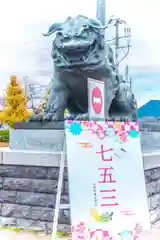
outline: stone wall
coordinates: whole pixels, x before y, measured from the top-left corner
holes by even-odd
[[[153,229],[160,229],[160,168],[155,168],[153,169],[149,169],[145,171],[146,185],[147,192],[148,198],[148,202],[149,206],[150,214],[151,225]]]
[[[22,151],[14,151],[7,149],[1,149],[0,156],[0,226],[10,226],[27,229],[40,230],[47,232],[51,230],[53,222],[54,211],[56,199],[57,185],[58,180],[60,156],[59,154],[43,153],[25,153]],[[57,230],[67,232],[70,230],[69,225],[70,221],[69,210],[60,210],[59,226]],[[65,169],[61,203],[67,204],[69,203],[68,194],[68,189],[67,170]]]
[[[58,173],[59,169],[56,167],[46,167],[26,166],[22,166],[0,165],[0,225],[11,225],[15,227],[19,227],[27,229],[31,229],[47,231],[52,228],[52,226],[54,211],[56,198],[57,186]],[[60,214],[59,223],[59,231],[69,231],[69,210],[61,210]],[[68,190],[67,173],[65,169],[64,183],[63,186],[61,202],[67,204],[68,202]]]
[[[19,151],[4,150],[3,152],[0,152],[0,226],[12,226],[20,228],[28,229],[41,230],[47,232],[51,231],[53,220],[57,188],[57,182],[59,170],[59,163],[60,157],[59,155],[44,153],[26,153]],[[160,228],[160,154],[151,154],[153,155],[144,154],[144,167],[146,182],[146,187],[148,196],[148,200],[151,218],[151,223],[153,228]],[[61,210],[60,214],[58,231],[68,232],[70,229],[70,221],[69,210]],[[68,193],[67,170],[65,169],[63,188],[61,202],[66,204],[69,202]]]
[[[0,166],[0,225],[11,225],[15,227],[19,227],[27,229],[31,229],[47,231],[52,228],[52,226],[54,211],[56,198],[57,186],[58,173],[59,171],[58,167],[47,167],[25,166],[1,165]],[[59,231],[69,231],[69,210],[61,210],[60,214],[59,223]],[[68,202],[68,189],[67,172],[65,169],[64,180],[61,202],[67,204]]]

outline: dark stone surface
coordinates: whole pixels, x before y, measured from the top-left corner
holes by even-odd
[[[33,179],[15,178],[4,178],[4,181],[3,186],[4,190],[21,191],[40,193],[56,193],[57,191],[57,180],[45,180]]]
[[[0,177],[0,189],[4,188],[3,187],[3,179],[4,178]]]
[[[10,191],[0,190],[0,203],[15,203],[16,201],[16,194],[17,196],[16,191]]]
[[[41,230],[46,232],[51,230],[55,204],[55,194],[57,190],[57,181],[59,172],[59,168],[53,167],[20,166],[0,165],[0,225],[12,225],[16,227],[21,227],[27,229]],[[146,170],[145,173],[146,187],[148,199],[148,203],[152,228],[160,229],[160,168],[156,168],[154,169]],[[148,152],[159,151],[160,147],[160,126],[159,122],[154,123],[144,123],[140,122],[141,136],[142,152]],[[59,225],[58,229],[67,233],[70,229],[69,225],[70,221],[69,210],[64,210],[60,212]],[[64,203],[68,203],[68,184],[67,177],[68,179],[67,169],[65,169],[64,177],[62,201]],[[29,122],[33,126],[37,123]],[[155,128],[158,132],[154,132]]]
[[[31,212],[30,219],[35,220],[39,220],[48,222],[52,222],[53,220],[54,214],[54,210],[50,208],[35,207],[31,207]],[[69,210],[60,210],[59,217],[59,223],[64,224],[70,224],[70,214]]]
[[[16,129],[38,129],[43,130],[43,129],[60,130],[64,130],[64,121],[61,121],[57,122],[47,122],[43,123],[39,122],[18,122],[14,123],[13,128]],[[160,131],[160,121],[155,123],[153,121],[152,123],[140,121],[140,129],[141,131],[145,131],[147,129],[149,131]]]
[[[41,151],[53,153],[51,152],[57,152],[57,153],[61,152],[63,148],[64,136],[64,130],[44,129],[35,129],[34,127],[34,131],[31,129],[10,129],[10,138],[9,147],[12,149],[24,150]]]
[[[43,130],[44,128],[44,130],[48,129],[55,130],[63,130],[64,128],[64,121],[61,121],[57,122],[18,122],[14,123],[13,128],[16,129],[38,129]]]
[[[42,179],[46,178],[48,170],[48,168],[40,167],[20,166],[16,167],[18,166],[1,165],[0,166],[0,176],[3,177],[20,178],[35,178],[36,175],[36,179]],[[56,173],[56,170],[55,171]]]
[[[153,168],[155,169],[150,169],[145,171],[145,175],[146,183],[147,184],[151,182],[155,182],[160,179],[160,168]]]
[[[88,78],[97,79],[103,82],[105,91],[104,108],[104,118],[107,119],[110,117],[126,120],[126,119],[132,121],[137,120],[137,104],[134,95],[130,86],[123,76],[116,71],[116,66],[113,49],[111,47],[105,40],[105,30],[99,21],[91,19],[81,15],[74,17],[69,17],[63,22],[53,24],[44,36],[48,36],[54,33],[54,40],[52,43],[52,52],[51,54],[54,65],[54,71],[51,89],[44,111],[33,115],[28,121],[42,121],[40,120],[58,121],[64,119],[64,112],[66,108],[77,118],[83,120],[88,118]],[[95,118],[92,113],[92,119],[96,119]],[[74,53],[74,57],[70,53],[70,52]]]
[[[68,185],[68,181],[64,181],[63,184],[63,191],[64,193],[68,193],[69,191],[68,192],[69,188]]]
[[[31,207],[30,215],[30,219],[34,220],[38,220],[43,221],[52,222],[53,220],[54,214],[54,210],[52,208],[36,207]]]
[[[56,198],[57,186],[57,181],[59,172],[59,168],[55,167],[52,168],[50,167],[14,166],[6,165],[0,165],[0,225],[2,226],[11,225],[15,227],[27,229],[38,230],[47,232],[51,231],[52,227],[52,223],[54,215],[54,210]],[[70,210],[61,210],[59,216],[59,221],[58,230],[64,232],[70,232]],[[65,168],[61,202],[65,204],[69,202],[68,191],[68,182],[67,169]]]
[[[58,167],[52,167],[54,168],[49,167],[31,166],[22,166],[0,165],[0,184],[1,182],[3,177],[16,178],[20,178],[35,179],[49,179],[56,180],[58,179],[59,169]],[[64,179],[66,179],[68,178],[67,169],[68,168],[65,168],[64,175]]]
[[[144,153],[154,152],[159,151],[160,147],[160,132],[142,132],[144,131],[140,132],[141,142],[141,146],[143,154]]]
[[[7,204],[2,204],[1,208],[2,210],[1,215],[4,217],[10,217],[19,218],[30,219],[30,214],[31,216],[30,212],[31,208],[30,206],[19,205],[15,204],[11,204],[5,203]]]
[[[147,183],[146,187],[147,191],[148,197],[150,197],[156,194],[160,193],[160,179],[156,180],[158,181],[155,181]]]
[[[145,171],[146,189],[147,190],[148,202],[149,207],[151,224],[152,228],[156,229],[160,229],[160,168],[156,168],[154,169],[150,169]]]
[[[49,122],[45,123],[37,122],[18,122],[14,123],[14,124],[13,128],[16,129],[46,129],[59,130],[63,130],[64,128],[64,121],[61,121],[57,122]],[[153,132],[156,131],[160,132],[160,121],[153,119],[152,121],[146,120],[148,121],[142,120],[139,121],[140,129],[142,131],[149,131]]]
[[[57,180],[49,180],[43,179],[45,180],[33,179],[15,178],[4,178],[3,185],[3,190],[14,191],[39,193],[56,194],[57,192]],[[67,193],[68,193],[68,181],[65,180],[63,183],[63,187],[62,192]]]
[[[50,231],[52,227],[52,222],[54,214],[54,209],[55,205],[57,180],[58,176],[59,169],[57,168],[22,166],[14,166],[0,165],[0,187],[1,185],[0,194],[0,225],[4,226],[7,225],[11,225],[15,227],[22,227],[26,229],[31,229],[45,231]],[[156,168],[154,169],[150,169],[145,171],[146,188],[148,197],[148,204],[150,212],[151,222],[153,228],[160,228],[160,168]],[[59,220],[59,230],[64,231],[68,231],[70,227],[69,228],[70,219],[69,210],[61,210]],[[65,204],[69,202],[68,191],[67,171],[65,169],[65,180],[63,184],[63,191],[62,195],[61,202]]]
[[[29,206],[14,204],[2,204],[1,207],[1,216],[6,217],[17,218],[22,219],[26,219],[42,221],[51,222],[53,221],[54,213],[54,209],[52,208],[43,207]],[[69,210],[60,210],[59,219],[59,223],[64,224],[69,224],[70,222],[70,214]]]
[[[49,167],[47,172],[47,176],[45,176],[49,179],[58,179],[59,170],[60,169],[55,167],[51,168]],[[65,180],[68,179],[68,175],[67,168],[65,168],[64,173],[64,178]]]
[[[154,225],[155,227],[156,223],[160,222],[160,208],[152,210],[150,212],[150,220],[152,224],[153,227]]]
[[[140,128],[141,131],[147,131],[145,130],[152,132],[160,132],[160,120],[158,120],[154,118],[150,119],[143,119],[139,120]]]
[[[155,194],[150,197],[149,198],[149,208],[151,211],[154,210],[160,206],[160,195],[159,194]]]
[[[56,195],[54,194],[35,193],[32,192],[17,192],[16,197],[16,203],[27,205],[34,206],[50,207],[53,208],[55,207],[56,197]],[[62,194],[61,201],[61,202],[66,204],[70,201],[68,201],[68,196],[63,196]]]
[[[51,222],[41,221],[37,221],[33,220],[23,219],[7,217],[0,217],[0,226],[11,226],[17,228],[21,228],[27,230],[43,231],[47,233],[50,233],[52,229],[53,223]],[[58,224],[58,229],[56,229],[60,232],[70,233],[70,225],[66,224]]]
[[[30,122],[24,123],[26,122],[22,123],[18,123],[20,124],[19,130],[12,130],[10,136],[10,147],[14,149],[20,149],[33,150],[38,149],[36,150],[50,151],[50,152],[54,151],[58,152],[62,151],[64,138],[63,131],[58,130],[58,128],[61,129],[60,124],[62,127],[63,123],[55,124],[55,131],[52,129],[54,131],[49,137],[47,130],[46,131],[46,132],[42,130],[42,131],[36,133],[30,130],[29,130],[31,126],[35,129],[36,129],[36,123],[34,122]],[[142,152],[145,153],[159,151],[160,147],[160,121],[153,120],[155,121],[149,122],[141,121],[139,122],[140,126],[140,133]],[[28,132],[27,130],[23,130],[27,126],[28,126]],[[49,123],[54,125],[53,121],[52,123]],[[41,124],[42,123],[37,123],[37,124]]]

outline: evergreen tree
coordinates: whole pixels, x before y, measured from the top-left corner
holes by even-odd
[[[27,99],[25,95],[24,91],[20,84],[18,83],[17,78],[16,76],[11,76],[10,81],[10,83],[6,91],[5,101],[5,105],[6,105],[4,109],[5,120],[8,124],[9,126],[13,126],[13,123],[16,122],[21,122],[27,120],[31,114],[32,113],[28,111],[26,107]]]

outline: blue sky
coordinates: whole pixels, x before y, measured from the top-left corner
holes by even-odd
[[[0,14],[0,28],[1,32],[0,43],[0,69],[1,89],[4,89],[8,81],[9,75],[16,73],[21,78],[27,75],[31,79],[45,83],[49,83],[52,70],[52,61],[50,56],[51,44],[52,38],[46,38],[42,37],[41,33],[46,31],[49,25],[56,21],[60,21],[64,19],[69,15],[83,14],[89,17],[95,17],[96,11],[96,0],[47,0],[43,1],[19,0],[6,0],[1,3]],[[132,30],[132,41],[133,47],[128,61],[131,66],[155,65],[159,65],[160,59],[160,50],[159,45],[160,33],[157,31],[160,19],[159,10],[159,5],[158,0],[151,1],[149,0],[144,1],[132,0],[106,0],[106,9],[108,18],[113,14],[127,21]],[[0,95],[4,92],[1,90]]]

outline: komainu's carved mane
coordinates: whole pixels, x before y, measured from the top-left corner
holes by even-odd
[[[54,79],[47,105],[45,109],[44,113],[33,115],[29,121],[60,121],[64,119],[64,110],[67,108],[73,115],[75,119],[88,120],[88,98],[87,79],[88,77],[99,80],[104,82],[105,90],[105,118],[107,119],[127,121],[137,121],[137,104],[128,82],[127,84],[122,77],[116,73],[115,68],[113,52],[110,46],[105,44],[104,37],[105,29],[102,27],[100,22],[96,20],[90,19],[79,14],[76,18],[68,17],[65,22],[52,24],[47,33],[43,34],[45,36],[49,36],[55,32],[55,38],[52,45],[52,55],[54,66]]]

